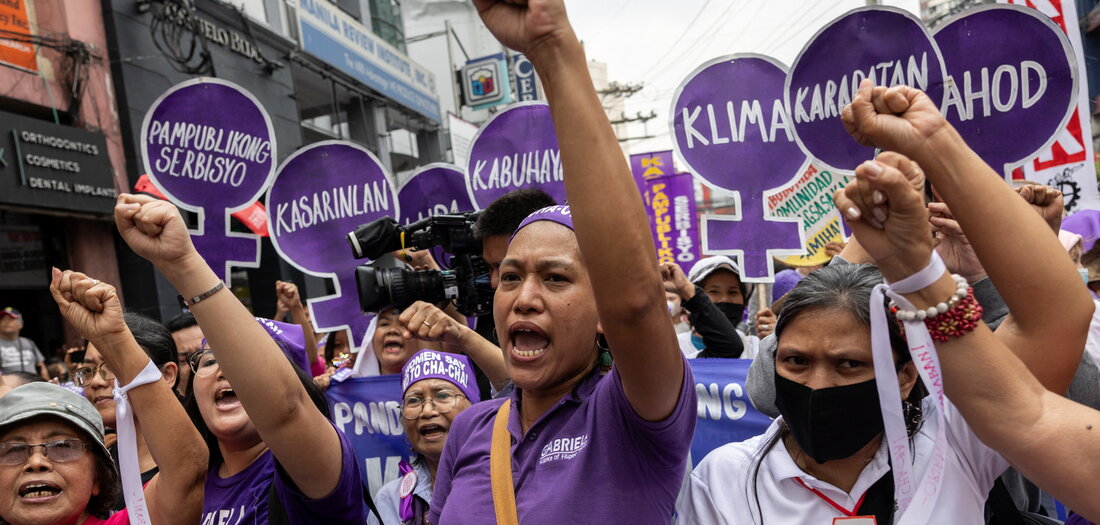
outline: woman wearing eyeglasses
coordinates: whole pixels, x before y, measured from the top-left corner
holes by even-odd
[[[400,477],[384,485],[374,497],[383,525],[423,525],[428,516],[437,468],[452,422],[457,415],[481,399],[471,363],[466,356],[423,349],[408,360],[402,370],[402,383],[403,393],[401,411],[406,436],[414,452],[412,463],[400,462]],[[371,525],[378,525],[378,520],[371,516],[367,522]]]
[[[94,343],[88,342],[83,363],[77,365],[72,375],[75,384],[83,389],[85,398],[94,405],[102,418],[105,429],[108,433],[105,442],[111,455],[117,464],[118,452],[114,430],[116,426],[116,405],[113,395],[115,376]],[[170,388],[175,389],[179,374],[179,366],[176,360],[176,345],[167,329],[153,320],[136,313],[129,312],[123,315],[123,320],[140,347],[162,374],[162,379]],[[137,434],[137,449],[142,483],[148,482],[158,471],[156,464],[141,433],[141,423],[135,419]],[[119,511],[126,505],[120,494],[112,508]]]

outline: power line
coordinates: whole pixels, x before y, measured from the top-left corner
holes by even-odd
[[[682,40],[692,28],[699,19],[709,5],[712,0],[706,0],[684,30],[674,41],[674,42]],[[648,77],[648,75],[654,71],[660,63],[672,53],[676,49],[670,45],[668,51],[653,63],[650,69],[641,75],[642,78]]]

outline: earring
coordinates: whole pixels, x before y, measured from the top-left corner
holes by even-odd
[[[599,351],[599,364],[602,369],[610,369],[613,360],[606,339],[601,334],[597,334],[596,339],[596,345]]]

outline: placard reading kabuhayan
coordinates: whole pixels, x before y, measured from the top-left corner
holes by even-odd
[[[255,98],[240,86],[220,79],[198,78],[175,85],[158,98],[146,113],[141,130],[141,152],[145,169],[154,185],[175,205],[200,215],[198,229],[190,232],[193,243],[200,254],[223,281],[229,282],[231,267],[259,267],[260,241],[257,235],[232,232],[229,227],[231,214],[250,206],[268,186],[274,175],[276,144],[270,118]]]
[[[673,98],[670,122],[675,149],[693,175],[704,183],[721,190],[736,192],[736,215],[704,215],[701,231],[702,252],[706,255],[727,254],[738,261],[744,282],[774,282],[773,257],[801,254],[804,243],[799,218],[787,218],[767,214],[763,198],[764,192],[782,184],[803,170],[807,160],[795,142],[783,100],[786,67],[773,58],[754,54],[740,54],[721,57],[704,63],[682,82]]]
[[[398,191],[398,199],[402,213],[400,222],[405,225],[432,216],[470,211],[475,210],[467,191],[464,173],[458,166],[442,163],[433,163],[417,169]]]
[[[495,115],[479,129],[473,140],[467,167],[466,182],[470,199],[477,209],[484,208],[505,194],[518,189],[537,188],[547,193],[559,204],[565,203],[566,197],[560,151],[554,126],[549,107],[545,102],[536,101],[513,104]]]
[[[385,216],[400,217],[399,204],[389,175],[372,152],[359,145],[344,141],[325,141],[302,148],[284,161],[267,195],[267,207],[270,232],[275,249],[283,259],[303,272],[319,277],[333,279],[334,294],[307,300],[314,327],[318,332],[348,330],[350,345],[358,351],[367,346],[366,333],[372,316],[360,311],[354,268],[370,261],[355,259],[345,239],[357,227]]]
[[[887,7],[866,7],[852,10],[827,24],[804,47],[790,68],[784,91],[795,137],[805,154],[833,168],[850,170],[873,157],[874,148],[862,146],[851,139],[840,120],[841,111],[854,97],[862,81],[868,79],[881,86],[907,85],[921,89],[939,106],[943,98],[943,86],[946,75],[939,49],[930,37],[919,19],[904,10]]]
[[[851,173],[828,168],[818,163],[810,163],[805,170],[782,187],[765,192],[765,200],[770,213],[781,217],[800,217],[803,221],[803,230],[806,241],[805,254],[788,256],[781,259],[784,264],[801,267],[823,265],[831,259],[825,249],[830,242],[843,242],[845,239],[842,220],[833,200],[835,192],[844,188],[851,179]]]

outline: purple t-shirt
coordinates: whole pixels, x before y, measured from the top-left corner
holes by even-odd
[[[246,469],[228,478],[221,478],[218,474],[218,465],[213,466],[208,472],[205,484],[201,525],[259,525],[268,523],[268,501],[271,482],[276,483],[276,493],[291,523],[362,524],[366,522],[366,513],[358,464],[351,445],[344,434],[336,429],[341,441],[343,466],[338,484],[330,494],[320,499],[310,499],[301,493],[286,473],[276,467],[275,457],[267,450]]]
[[[668,524],[673,514],[676,497],[685,475],[686,461],[696,422],[696,396],[690,368],[685,360],[679,401],[671,415],[662,422],[648,422],[636,414],[627,399],[615,368],[608,375],[591,374],[545,414],[523,435],[519,419],[519,393],[513,392],[508,428],[512,436],[513,475],[519,521],[525,525],[576,523],[597,523]],[[457,416],[452,426],[438,468],[430,517],[432,523],[451,525],[479,525],[495,522],[490,475],[490,454],[493,419],[504,399],[498,399],[476,404]]]

